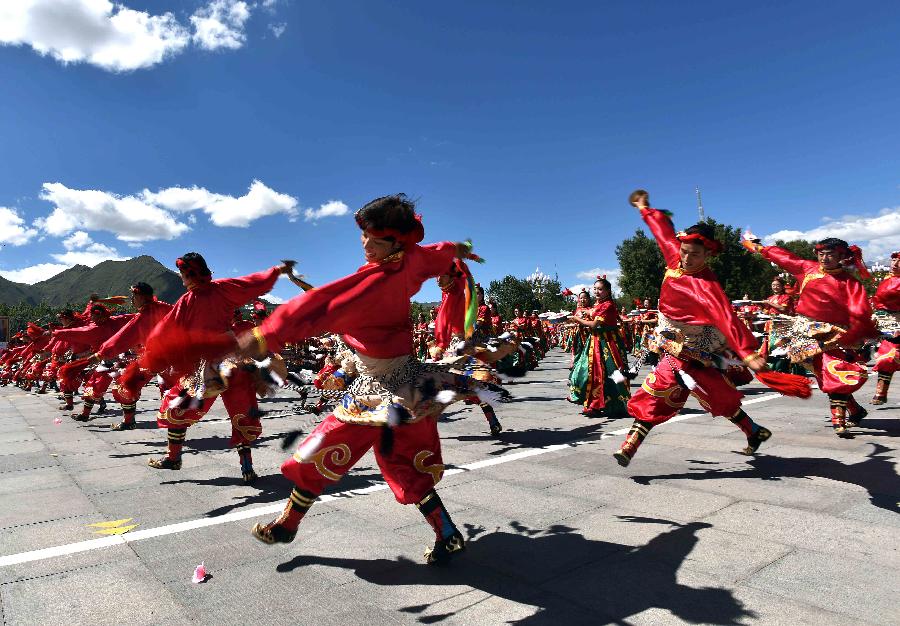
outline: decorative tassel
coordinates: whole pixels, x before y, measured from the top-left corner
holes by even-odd
[[[679,378],[684,387],[686,387],[690,392],[696,388],[697,384],[696,380],[686,372],[683,370],[675,370],[675,374],[677,378]]]
[[[302,459],[308,459],[316,452],[321,444],[323,437],[321,434],[316,434],[311,436],[297,449],[296,454],[298,456]]]
[[[456,397],[456,393],[451,390],[443,390],[436,394],[435,401],[440,404],[449,404],[453,403]]]
[[[811,397],[811,385],[809,379],[803,376],[770,371],[755,372],[756,378],[766,386],[784,395],[806,399]]]
[[[287,432],[282,439],[281,448],[282,450],[286,450],[290,449],[297,440],[303,433],[303,431],[299,429]]]

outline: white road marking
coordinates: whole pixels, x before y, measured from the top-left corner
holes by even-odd
[[[49,559],[143,540],[222,524],[280,513],[284,507],[284,502],[257,507],[212,517],[208,517],[106,537],[24,552],[0,557],[0,567],[8,566]],[[608,438],[627,434],[630,428],[623,428],[592,438],[520,451],[447,469],[444,473],[445,477],[567,449],[591,444]],[[320,496],[318,502],[323,503],[354,496],[364,495],[388,489],[387,483],[378,483],[369,487]],[[743,401],[744,406],[780,398],[781,394],[773,393]],[[666,423],[689,420],[704,414],[677,415]]]

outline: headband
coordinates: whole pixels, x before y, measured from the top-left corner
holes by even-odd
[[[186,270],[192,273],[196,277],[200,279],[211,279],[211,273],[207,265],[198,259],[194,259],[187,261],[180,257],[176,261],[176,267],[180,270]]]
[[[680,231],[676,234],[676,238],[683,243],[698,243],[702,245],[714,255],[718,254],[722,251],[723,247],[719,241],[712,239],[710,239],[699,233],[693,233],[689,234],[684,231]]]
[[[424,238],[424,227],[421,220],[422,216],[418,214],[415,215],[415,224],[411,230],[404,233],[392,228],[380,229],[376,229],[370,228],[364,229],[369,236],[380,239],[389,237],[394,239],[405,247],[421,242]]]

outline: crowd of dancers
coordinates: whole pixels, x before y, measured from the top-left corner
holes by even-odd
[[[506,321],[473,278],[467,262],[482,262],[469,241],[421,245],[425,230],[412,202],[402,194],[374,199],[355,213],[366,263],[355,272],[316,289],[294,274],[292,261],[244,277],[215,279],[201,254],[187,253],[175,261],[187,292],[172,305],[155,299],[153,287],[140,281],[131,288],[131,313],[113,313],[128,297],[92,298],[83,311],[63,310],[52,324],[29,323],[0,356],[0,383],[40,393],[59,392],[62,409],[83,423],[106,411],[106,393],[121,405],[122,417],[110,426],[114,431],[135,429],[136,405],[146,387],[155,381],[160,397],[156,423],[167,431],[167,455],[149,460],[150,468],[179,471],[188,428],[202,419],[220,395],[231,422],[231,445],[237,451],[242,481],[256,481],[251,448],[262,432],[258,399],[288,385],[300,392],[305,409],[325,416],[280,468],[293,487],[281,516],[253,527],[253,536],[269,544],[293,541],[301,520],[325,488],[337,483],[370,449],[398,502],[416,505],[436,535],[426,562],[443,565],[466,545],[435,489],[444,471],[437,418],[452,402],[463,401],[480,406],[492,437],[503,432],[494,406],[510,398],[502,383],[537,367],[550,348],[561,347],[573,355],[567,395],[588,417],[631,418],[631,429],[614,456],[619,465],[628,466],[651,429],[678,414],[692,395],[708,413],[731,420],[747,439],[746,454],[753,454],[773,433],[744,412],[738,387],[755,379],[785,395],[810,398],[812,379],[829,400],[832,426],[838,437],[850,437],[867,412],[852,396],[867,380],[868,346],[876,346],[877,389],[871,404],[885,404],[892,373],[900,368],[900,251],[892,254],[890,272],[870,300],[860,279],[867,276],[859,249],[837,238],[816,243],[816,260],[805,260],[781,248],[763,245],[748,231],[742,245],[782,268],[788,277],[772,281],[773,295],[763,301],[729,301],[707,262],[723,248],[706,222],[676,232],[668,212],[651,208],[647,192],[638,189],[629,199],[658,242],[666,266],[658,302],[644,300],[628,313],[618,310],[609,280],[599,275],[591,290],[577,294],[575,312],[557,314],[518,310]],[[412,321],[410,299],[428,279],[436,279],[442,291],[441,305]],[[304,291],[272,312],[261,299],[284,273]],[[630,383],[647,363],[652,369],[632,394]],[[319,397],[315,404],[304,405],[313,387]],[[81,389],[81,408],[75,411],[75,394]],[[240,310],[252,306],[250,320]]]

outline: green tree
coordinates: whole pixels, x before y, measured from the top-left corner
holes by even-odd
[[[665,269],[665,264],[661,253],[655,240],[648,237],[642,230],[638,229],[632,237],[625,240],[616,247],[616,254],[621,272],[618,284],[622,294],[619,300],[627,306],[635,299],[641,300],[648,298],[655,302],[659,295],[660,286]]]
[[[540,307],[540,303],[535,296],[530,282],[519,278],[509,275],[500,280],[490,281],[486,296],[496,302],[500,313],[504,319],[512,318],[514,309],[527,310]]]

